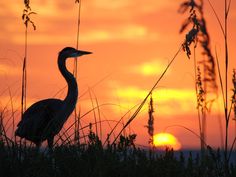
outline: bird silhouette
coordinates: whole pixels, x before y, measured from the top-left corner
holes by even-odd
[[[67,47],[59,52],[58,59],[58,66],[60,71],[62,75],[65,79],[67,83],[68,87],[68,91],[66,96],[64,100],[56,99],[52,98],[39,101],[30,106],[24,113],[21,120],[18,124],[15,133],[15,135],[28,140],[36,144],[37,147],[39,147],[43,141],[47,140],[49,148],[52,148],[55,135],[59,133],[63,126],[66,121],[75,108],[78,96],[78,88],[76,80],[73,75],[73,74],[68,71],[66,67],[66,59],[74,57],[79,57],[83,55],[91,54],[91,52],[77,50],[71,47]]]

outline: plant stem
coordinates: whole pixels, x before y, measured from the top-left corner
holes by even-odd
[[[80,120],[77,115],[77,107],[75,107],[74,111],[75,127],[74,132],[75,130],[75,135],[74,139],[77,144],[79,144],[79,130]],[[81,14],[80,16],[81,12],[81,2],[83,0],[78,1],[79,5],[78,14],[77,31],[76,47],[77,51],[79,46],[80,28],[80,18]],[[75,58],[74,61],[74,76],[76,79],[77,81],[77,67],[78,69],[77,62],[77,58]]]
[[[26,99],[27,89],[26,91],[27,87],[27,52],[28,48],[27,50],[28,46],[28,29],[26,26],[25,31],[25,55],[23,61],[22,82],[22,87],[21,102],[21,119],[23,115],[23,114],[26,109]]]
[[[114,144],[119,137],[123,131],[136,117],[141,110],[148,98],[156,87],[157,87],[158,84],[164,76],[166,72],[167,72],[169,68],[176,58],[179,53],[182,49],[183,46],[181,45],[177,52],[176,52],[174,56],[165,69],[161,75],[157,80],[156,82],[151,89],[142,102],[134,113],[126,123],[124,126],[113,141],[111,145],[115,145]]]
[[[196,97],[198,95],[197,82],[196,84],[197,78],[197,71],[196,56],[196,47],[194,47],[194,75],[195,79],[194,77],[195,83],[195,91]],[[197,111],[198,115],[198,119],[199,129],[200,136],[202,139],[201,134],[202,136],[202,131],[201,120],[200,111],[198,107]],[[202,147],[202,141],[200,141],[201,149]]]
[[[225,167],[226,173],[228,170],[228,129],[229,125],[228,110],[228,44],[227,37],[228,39],[227,32],[227,23],[228,11],[227,0],[225,0],[225,21],[224,25],[225,25],[224,35],[225,49],[225,122],[225,141]]]

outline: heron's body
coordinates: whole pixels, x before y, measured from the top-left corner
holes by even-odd
[[[78,96],[78,89],[76,80],[70,72],[66,68],[66,59],[70,57],[78,57],[86,54],[90,54],[90,52],[81,51],[68,47],[62,50],[59,54],[58,59],[58,65],[59,69],[66,81],[68,85],[68,91],[67,95],[64,100],[56,99],[46,99],[35,103],[27,109],[24,113],[16,131],[15,134],[20,137],[31,141],[38,146],[45,140],[47,140],[49,147],[53,147],[53,142],[54,136],[58,134],[66,121],[75,108]]]

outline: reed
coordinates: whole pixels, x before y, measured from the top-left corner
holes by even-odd
[[[224,169],[227,175],[229,168],[229,163],[232,147],[229,151],[229,141],[228,143],[229,135],[229,126],[231,114],[231,110],[234,104],[234,100],[233,98],[230,103],[229,99],[229,91],[228,80],[229,76],[228,71],[229,56],[228,47],[228,18],[230,10],[231,4],[231,0],[227,1],[227,0],[224,1],[224,23],[222,23],[210,0],[207,0],[215,16],[220,28],[224,38],[225,55],[224,59],[225,63],[225,68],[224,72],[221,71],[219,63],[219,59],[216,51],[216,58],[215,60],[210,50],[210,38],[206,26],[206,21],[203,15],[203,0],[196,1],[194,0],[187,0],[181,4],[180,12],[183,13],[190,9],[190,16],[183,24],[181,28],[180,32],[184,31],[192,22],[193,26],[192,30],[186,35],[186,38],[189,38],[191,42],[196,42],[200,41],[201,46],[203,49],[203,55],[207,56],[208,61],[203,61],[203,76],[203,87],[198,87],[200,86],[199,71],[198,74],[195,70],[196,80],[196,91],[198,103],[198,108],[201,108],[201,114],[203,117],[202,122],[199,121],[200,136],[204,137],[205,132],[205,119],[206,113],[204,110],[210,109],[212,104],[216,99],[208,99],[207,94],[210,93],[207,84],[209,82],[211,83],[211,87],[218,97],[218,87],[216,83],[216,67],[219,76],[221,93],[222,93],[224,113],[225,131],[224,135],[225,139],[224,146]],[[187,53],[188,58],[191,54],[191,51],[187,43],[184,47]],[[196,9],[200,15],[200,19],[194,14]],[[195,39],[190,36],[192,34],[198,34]],[[195,61],[195,68],[197,66]],[[203,102],[199,102],[201,99]],[[214,63],[216,59],[216,64]],[[231,105],[229,107],[229,102]],[[233,140],[233,145],[235,142]],[[206,105],[210,105],[210,107]],[[234,80],[233,83],[234,86]],[[202,138],[200,139],[206,139]]]
[[[76,49],[80,48],[79,47],[80,31],[81,12],[82,0],[75,0],[75,4],[78,4],[79,8],[78,9],[77,26],[77,30],[76,43]],[[75,126],[74,128],[75,134],[74,138],[78,145],[80,143],[79,140],[80,133],[79,130],[80,122],[78,118],[77,120],[78,116],[77,114],[78,110],[77,112],[77,107],[75,107],[74,114]],[[73,74],[77,81],[78,67],[77,60],[76,58],[74,59]]]
[[[190,32],[186,35],[196,34],[192,41],[195,45],[193,51],[194,49],[194,64],[195,82],[195,86],[197,101],[197,105],[199,125],[199,132],[202,138],[200,138],[206,142],[207,118],[208,114],[211,110],[213,104],[218,96],[218,88],[216,80],[216,72],[215,59],[211,51],[210,43],[211,44],[210,36],[208,32],[206,20],[204,16],[204,0],[187,0],[181,4],[178,12],[182,14],[186,13],[190,13],[189,17],[184,21],[180,29],[180,34],[187,30],[188,26],[192,28]],[[202,57],[196,57],[196,48],[200,48],[198,44],[200,44],[201,51]],[[201,87],[199,87],[200,82],[199,80],[199,76],[196,72],[200,73],[200,70],[202,70]],[[202,91],[202,106],[199,106],[200,102],[199,97],[199,92]],[[203,153],[206,147],[202,141],[200,142],[201,148]],[[188,59],[191,53],[190,48],[186,48]],[[212,92],[215,97],[212,97]],[[221,133],[222,136],[222,132]]]
[[[148,110],[148,115],[149,117],[147,126],[145,126],[148,130],[149,138],[149,142],[150,146],[153,146],[153,142],[154,128],[154,117],[153,112],[154,114],[154,108],[152,95],[151,93],[150,98]]]
[[[24,48],[25,48],[24,52],[24,56],[22,70],[22,85],[21,102],[21,118],[23,114],[23,113],[26,109],[27,87],[27,66],[28,42],[28,28],[29,24],[34,28],[32,29],[36,30],[36,26],[34,22],[32,21],[31,16],[32,15],[36,14],[36,13],[32,11],[30,5],[30,1],[28,0],[24,0],[24,3],[25,7],[23,11],[22,19],[25,26],[25,39]]]
[[[230,157],[228,153],[229,149],[228,150],[229,142],[229,131],[230,115],[231,111],[229,108],[229,103],[228,84],[228,77],[229,79],[228,68],[229,59],[228,48],[228,17],[230,10],[231,4],[231,0],[227,1],[227,0],[224,1],[224,24],[221,22],[216,11],[215,10],[210,0],[207,0],[217,20],[223,35],[224,39],[225,54],[224,61],[225,64],[224,77],[225,80],[223,82],[223,76],[221,71],[220,70],[218,58],[217,59],[217,63],[218,71],[220,79],[221,92],[222,94],[224,106],[224,110],[225,130],[225,134],[224,153],[225,171],[228,172],[229,170],[229,161]]]

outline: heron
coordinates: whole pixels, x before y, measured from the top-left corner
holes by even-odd
[[[68,86],[67,94],[64,100],[57,99],[53,98],[45,99],[37,102],[33,104],[23,113],[21,121],[18,123],[16,131],[15,130],[15,135],[30,141],[34,143],[38,147],[40,147],[43,141],[47,140],[48,146],[51,150],[53,147],[54,137],[58,134],[69,117],[75,108],[77,102],[78,94],[78,86],[75,78],[72,73],[67,70],[66,65],[66,60],[69,58],[75,58],[79,57],[83,55],[91,54],[91,52],[79,50],[71,47],[66,47],[60,51],[58,57],[58,66],[59,70],[66,81]]]

